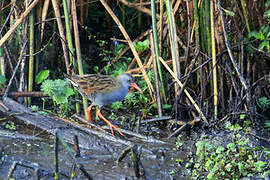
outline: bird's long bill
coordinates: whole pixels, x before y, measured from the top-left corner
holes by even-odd
[[[131,86],[138,90],[141,94],[143,94],[142,90],[138,87],[136,83],[132,83]]]

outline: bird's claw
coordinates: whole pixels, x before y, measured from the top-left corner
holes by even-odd
[[[125,135],[119,130],[118,126],[114,125],[110,123],[111,124],[108,124],[110,127],[111,132],[114,137],[114,133],[113,129],[114,129],[120,134],[123,136]]]

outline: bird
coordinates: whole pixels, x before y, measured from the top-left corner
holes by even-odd
[[[123,134],[116,125],[114,125],[101,114],[101,108],[105,105],[110,104],[117,101],[122,101],[128,93],[130,87],[135,87],[133,88],[137,89],[142,95],[143,93],[139,86],[135,83],[134,78],[131,74],[123,73],[114,78],[106,75],[96,74],[75,75],[64,74],[65,78],[74,86],[81,95],[88,99],[92,102],[88,109],[88,116],[90,124],[91,122],[91,110],[93,106],[98,106],[98,110],[96,111],[96,115],[102,119],[110,128],[112,135],[114,135],[114,128],[120,135],[125,136]]]

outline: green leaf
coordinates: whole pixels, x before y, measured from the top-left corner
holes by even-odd
[[[265,46],[266,47],[268,48],[270,45],[268,40],[265,40],[261,42],[258,48],[258,49],[263,50]]]
[[[74,92],[72,88],[67,87],[63,89],[63,93],[66,94],[64,95],[68,97],[74,94]]]
[[[257,172],[262,172],[265,168],[265,166],[267,163],[263,161],[259,161],[254,163],[255,169]]]
[[[265,34],[269,32],[270,27],[268,25],[266,26],[262,26],[260,30],[263,34]]]
[[[0,73],[0,84],[4,84],[6,82],[6,78],[2,75]]]
[[[265,3],[265,4],[266,9],[269,5],[270,7],[270,0],[267,0]]]
[[[226,14],[227,15],[232,16],[232,17],[236,14],[234,12],[223,8],[223,10]]]
[[[216,148],[216,153],[221,153],[226,149],[222,146],[218,146],[217,150]]]
[[[248,34],[248,38],[252,38],[253,36],[253,38],[261,40],[265,38],[264,37],[262,33],[261,32],[253,31]]]
[[[142,42],[140,41],[136,42],[133,42],[134,45],[137,51],[141,52],[145,51],[148,47],[150,43],[151,42],[147,39]]]
[[[67,103],[68,101],[66,96],[53,96],[53,98],[58,105],[61,104]]]
[[[199,163],[195,163],[194,168],[198,169],[199,168],[201,164]]]
[[[268,18],[270,18],[270,9],[265,12],[265,16]]]
[[[240,120],[242,120],[246,118],[246,114],[240,114]]]
[[[163,104],[162,107],[162,109],[166,110],[170,110],[172,107],[172,105],[168,104]]]
[[[227,146],[227,148],[234,152],[236,152],[236,147],[234,143],[229,143]]]
[[[42,70],[44,71],[40,71],[37,75],[35,81],[38,85],[39,84],[48,78],[49,74],[50,71],[48,70]]]
[[[117,102],[112,103],[111,107],[115,110],[118,110],[123,107],[123,105],[121,101],[117,101]]]
[[[43,82],[41,86],[41,91],[43,91],[45,95],[53,96],[51,95],[53,94],[54,82],[51,80],[47,80]]]

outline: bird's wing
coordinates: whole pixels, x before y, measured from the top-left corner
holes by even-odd
[[[70,77],[66,77],[72,81],[73,81],[73,84],[76,84],[78,89],[84,93],[88,95],[89,95],[95,92],[101,93],[105,93],[109,91],[112,91],[118,88],[120,88],[121,84],[115,79],[111,77],[103,75],[93,74],[89,74],[85,75],[74,75]]]

